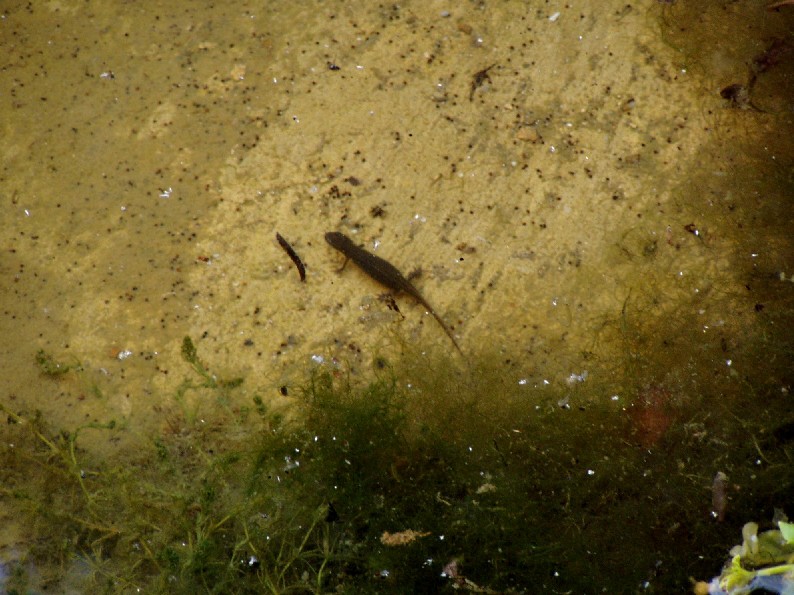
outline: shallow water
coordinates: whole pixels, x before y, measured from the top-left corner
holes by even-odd
[[[322,239],[327,230],[340,230],[406,273],[422,268],[415,284],[456,335],[467,358],[449,363],[464,375],[483,367],[513,386],[548,390],[563,411],[612,406],[629,426],[627,442],[658,455],[669,431],[746,411],[748,397],[761,400],[753,427],[768,425],[790,392],[792,273],[791,47],[775,48],[773,40],[790,38],[793,10],[765,11],[753,3],[471,3],[455,7],[413,2],[398,5],[261,3],[97,3],[51,2],[6,7],[0,27],[6,58],[2,76],[4,277],[0,400],[18,414],[39,410],[58,429],[117,418],[129,429],[110,444],[86,433],[84,449],[124,453],[161,428],[184,373],[179,344],[188,334],[219,376],[246,379],[227,405],[239,408],[256,394],[289,414],[297,388],[317,362],[338,374],[366,378],[375,356],[414,361],[421,352],[452,352],[452,344],[422,306],[406,296],[380,300],[383,289],[341,259]],[[80,361],[82,374],[53,381],[34,362],[40,349],[61,362]],[[307,264],[305,284],[274,238],[278,230]],[[729,84],[749,85],[750,70],[757,73],[748,104],[719,96]],[[3,536],[0,552],[14,560],[26,541],[22,532]],[[767,518],[782,496],[763,493],[756,519]],[[714,469],[698,478],[706,508]],[[501,408],[499,392],[484,410]]]

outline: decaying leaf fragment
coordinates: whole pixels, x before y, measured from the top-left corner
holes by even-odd
[[[381,543],[387,546],[399,546],[408,544],[421,537],[429,536],[431,532],[420,532],[411,529],[395,533],[384,532],[380,539]]]

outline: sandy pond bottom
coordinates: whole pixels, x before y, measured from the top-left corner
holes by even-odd
[[[10,592],[196,593],[327,592],[683,592],[691,580],[716,576],[749,520],[765,530],[784,514],[794,517],[794,419],[791,414],[793,295],[790,13],[765,11],[753,2],[650,3],[641,7],[621,2],[489,5],[280,3],[95,5],[55,1],[9,9],[1,21],[11,59],[0,75],[13,93],[3,111],[4,147],[3,271],[14,281],[2,288],[1,352],[0,588]],[[322,237],[336,229],[407,273],[422,268],[414,284],[452,330],[463,357],[422,305],[405,296],[379,297],[383,289],[333,251]],[[308,264],[305,284],[274,238],[278,230]]]

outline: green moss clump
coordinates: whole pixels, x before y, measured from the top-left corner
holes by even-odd
[[[50,354],[46,353],[43,349],[39,349],[36,354],[35,359],[40,371],[44,374],[51,377],[56,377],[61,376],[73,370],[81,370],[82,366],[79,362],[75,362],[68,364],[58,361]]]

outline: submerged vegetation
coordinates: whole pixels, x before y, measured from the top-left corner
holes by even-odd
[[[609,592],[682,590],[692,575],[702,579],[715,574],[736,526],[712,519],[710,488],[717,464],[730,475],[728,520],[740,524],[781,503],[792,490],[792,441],[782,425],[777,433],[763,430],[785,408],[772,401],[759,421],[714,413],[721,395],[693,394],[682,400],[675,387],[638,379],[633,397],[613,397],[590,378],[586,389],[602,398],[585,398],[582,380],[559,389],[506,380],[504,371],[483,369],[461,373],[449,362],[403,364],[399,372],[378,358],[369,381],[356,384],[338,367],[319,366],[293,395],[294,412],[287,416],[271,407],[265,393],[246,394],[242,379],[219,379],[200,358],[192,340],[184,338],[181,355],[192,373],[177,388],[160,430],[130,454],[81,446],[87,431],[101,445],[112,445],[127,428],[113,420],[91,423],[67,431],[56,428],[39,414],[1,407],[6,421],[2,452],[2,500],[27,519],[31,547],[25,556],[0,566],[4,589],[15,594],[46,586],[95,592],[216,593],[434,592],[458,589],[482,592],[590,592],[595,584]],[[65,370],[49,356],[39,355],[44,374]],[[80,374],[79,365],[62,373]]]

